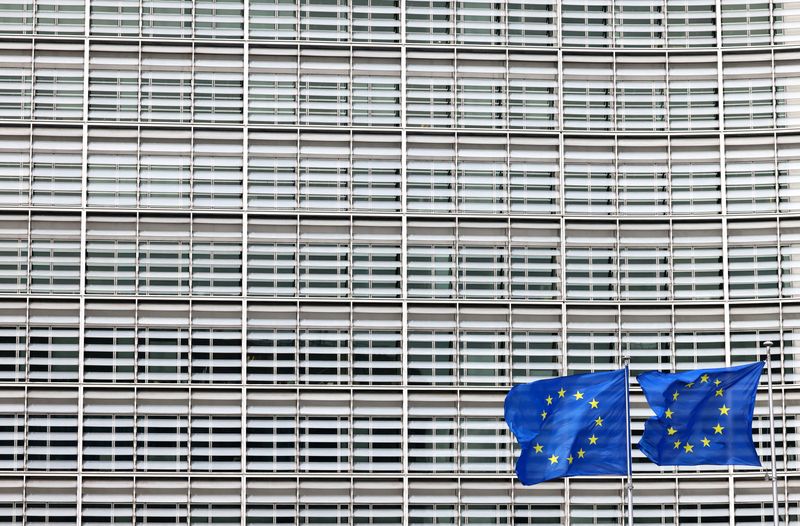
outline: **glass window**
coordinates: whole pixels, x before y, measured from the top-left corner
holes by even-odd
[[[669,47],[711,47],[716,45],[716,2],[712,0],[666,0],[668,36],[667,41]]]
[[[341,297],[348,296],[352,294],[350,262],[352,255],[350,251],[351,236],[349,220],[325,220],[305,219],[300,221],[299,232],[299,296],[327,296]]]
[[[90,29],[92,34],[97,35],[130,36],[139,36],[139,2],[135,0],[91,0],[90,15]]]
[[[350,52],[346,50],[328,49],[303,49],[300,54],[299,99],[300,124],[332,126],[348,125],[350,121],[351,91]]]
[[[440,44],[452,42],[455,22],[454,3],[450,1],[440,0],[406,0],[406,29],[408,42],[419,42],[429,44]]]
[[[83,76],[84,72],[83,63],[83,45],[63,43],[55,44],[40,43],[35,45],[34,62],[34,95],[33,99],[34,109],[33,118],[48,120],[80,120],[83,116]]]
[[[426,384],[437,385],[452,385],[456,383],[456,355],[457,343],[456,308],[444,307],[438,309],[413,306],[409,307],[408,322],[408,383],[416,385]]]
[[[4,293],[20,294],[27,292],[29,280],[30,244],[28,239],[29,233],[28,214],[5,214],[0,217],[0,224],[2,224],[2,237],[0,237],[0,291]]]
[[[196,0],[194,5],[195,33],[195,38],[242,38],[244,23],[244,0]]]
[[[353,395],[353,471],[362,472],[396,472],[402,470],[402,398],[398,392],[391,391],[378,393],[366,391],[356,391]]]
[[[504,43],[506,22],[505,17],[505,2],[493,2],[466,0],[460,0],[455,3],[455,26],[458,44],[488,45]]]
[[[673,276],[673,292],[675,299],[721,299],[723,295],[722,233],[720,224],[713,222],[698,223],[676,222],[673,226],[672,240]]]
[[[4,73],[0,80],[0,119],[28,119],[31,115],[33,85],[32,64],[33,58],[32,47],[30,43],[4,43],[2,56],[0,56],[0,66]],[[3,33],[3,20],[7,20],[3,15],[3,6],[0,6],[0,33]]]
[[[296,50],[285,48],[267,48],[249,47],[248,111],[248,118],[250,123],[277,124],[295,124],[297,120],[298,100],[298,58]],[[259,132],[259,136],[266,135]]]
[[[164,208],[186,208],[190,207],[192,139],[190,130],[144,129],[141,131],[140,146],[139,198],[141,207]]]
[[[80,290],[81,245],[80,234],[81,229],[79,215],[56,215],[34,214],[31,219],[30,285],[32,293],[47,294],[77,294]]]
[[[453,127],[456,107],[455,94],[456,90],[454,58],[451,53],[444,52],[436,53],[409,51],[407,55],[407,66],[406,95],[407,125],[415,127]]]
[[[593,1],[589,0],[565,0],[562,6],[561,22],[562,26],[562,38],[565,46],[576,47],[610,47],[613,36],[612,29],[612,2],[608,0]]]
[[[188,393],[176,390],[139,390],[137,394],[136,464],[137,470],[152,471],[184,471],[188,470],[189,446],[189,404]],[[137,492],[137,501],[146,499]]]
[[[83,35],[84,31],[85,0],[36,0],[36,31],[41,34],[69,35],[76,34]]]
[[[351,356],[351,331],[349,325],[350,307],[337,305],[325,306],[304,305],[300,307],[298,343],[298,382],[302,384],[319,384],[338,385],[352,383]]]
[[[598,223],[574,223],[566,225],[566,293],[568,299],[599,300],[612,300],[617,298],[618,281],[617,270],[616,232],[613,225]]]
[[[248,139],[248,206],[257,209],[294,209],[298,207],[298,137],[297,132],[272,133],[264,132],[250,132]]]
[[[508,145],[505,137],[472,136],[458,136],[457,182],[458,211],[468,213],[502,213],[508,210]]]
[[[455,243],[455,224],[451,222],[416,222],[409,222],[408,229],[408,249],[407,259],[408,287],[407,296],[412,297],[450,298],[454,296],[456,288],[457,262]]]
[[[168,38],[186,38],[192,36],[192,18],[193,0],[172,0],[166,4],[163,0],[141,0],[142,18],[142,35],[147,37]]]
[[[137,201],[138,157],[138,147],[139,143],[136,129],[100,128],[92,128],[88,130],[87,173],[87,202],[90,207],[136,207]]]
[[[32,389],[28,391],[27,408],[28,415],[27,430],[27,469],[34,471],[73,471],[77,469],[78,445],[78,393],[74,390]],[[28,494],[28,519],[32,520],[35,513],[30,507],[32,495]],[[44,502],[53,502],[53,493]],[[29,483],[28,490],[32,489]]]
[[[672,130],[691,130],[714,129],[719,127],[720,104],[718,90],[717,64],[716,57],[712,55],[676,55],[669,56],[669,112],[670,126]]]
[[[299,403],[299,443],[300,458],[299,470],[303,472],[316,471],[339,472],[347,472],[351,470],[350,446],[352,442],[350,407],[350,394],[346,392],[301,392]],[[325,511],[320,510],[304,515],[306,517],[321,517]],[[331,489],[331,482],[326,482],[326,488]]]
[[[561,328],[561,309],[547,308],[534,308],[512,307],[511,314],[511,371],[513,384],[524,383],[543,378],[561,376],[562,372]]]
[[[671,179],[670,183],[672,214],[719,214],[721,210],[721,186],[719,141],[715,138],[696,138],[672,138],[670,146],[670,163]]]
[[[193,303],[193,311],[191,345],[191,381],[203,383],[240,383],[242,379],[242,354],[241,307],[237,304],[203,304]]]
[[[352,163],[352,206],[353,210],[396,211],[401,210],[401,182],[402,158],[401,151],[403,147],[400,135],[378,134],[354,134],[351,147]]]
[[[400,30],[400,9],[398,0],[353,0],[352,4],[353,30],[353,40],[358,41],[381,42],[398,42]]]
[[[408,413],[408,440],[409,472],[443,473],[456,471],[457,453],[458,412],[456,394],[448,391],[426,392],[409,392]],[[409,498],[410,503],[415,503],[411,492]],[[429,503],[431,498],[426,498],[424,502]],[[431,492],[424,493],[430,497]]]
[[[196,47],[194,57],[194,91],[191,103],[194,120],[198,122],[215,123],[241,123],[243,118],[243,94],[244,86],[242,49],[238,47]],[[220,2],[220,0],[210,0],[209,1]]]
[[[560,234],[558,225],[553,223],[541,223],[515,221],[511,222],[510,272],[511,298],[538,299],[556,299],[560,298],[561,281]]]
[[[137,315],[138,321],[136,367],[137,365],[137,380],[141,382],[175,382],[184,383],[189,381],[189,317],[188,306],[184,303],[148,303],[139,303]]]
[[[455,137],[451,136],[431,135],[413,135],[409,134],[407,140],[407,205],[409,210],[431,212],[452,212],[455,208],[456,164]]]
[[[296,472],[296,441],[295,434],[297,427],[297,394],[293,391],[259,391],[249,388],[247,403],[246,467],[248,471],[265,472]],[[288,502],[294,501],[294,493]]]
[[[249,13],[250,19],[249,23],[250,37],[259,39],[276,40],[294,40],[297,36],[298,13],[295,0],[249,0]]]
[[[138,119],[139,71],[139,50],[137,45],[92,45],[90,49],[89,92],[89,119],[96,120],[129,121]]]
[[[300,38],[306,40],[345,41],[349,39],[351,14],[348,0],[299,0],[300,8]]]
[[[363,50],[354,50],[352,59],[353,93],[353,126],[370,126],[395,127],[400,126],[401,100],[401,62],[398,52]]]
[[[143,44],[141,49],[140,66],[140,92],[141,120],[145,122],[161,121],[176,122],[189,122],[192,117],[192,59],[193,53],[191,47],[185,46]],[[209,86],[207,82],[203,87],[207,91]],[[204,82],[212,80],[204,76]],[[147,132],[143,130],[142,134],[143,138]]]
[[[559,104],[558,97],[558,66],[555,56],[551,55],[510,52],[508,62],[508,126],[512,128],[533,129],[555,129],[558,124],[557,108]]]
[[[297,382],[297,351],[298,345],[297,324],[297,308],[293,305],[263,305],[250,303],[248,312],[247,345],[247,381],[252,384],[293,384]]]
[[[82,139],[81,128],[33,128],[32,161],[32,204],[42,206],[74,207],[81,205]]]
[[[104,302],[87,302],[86,308],[83,358],[84,362],[83,372],[85,381],[106,382],[133,382],[135,373],[135,309],[131,304]]]
[[[643,4],[635,0],[615,0],[614,4],[615,16],[615,44],[619,47],[650,48],[663,47],[665,32],[665,14],[663,5],[653,3]]]
[[[595,131],[612,129],[614,116],[612,107],[614,95],[613,72],[613,65],[609,57],[594,57],[591,62],[584,62],[579,56],[571,57],[564,57],[563,64],[563,110],[564,128]]]
[[[747,136],[749,137],[727,137],[725,142],[726,174],[726,189],[727,211],[731,213],[775,213],[776,207],[777,187],[775,161],[775,146],[772,136],[762,137]]]
[[[352,248],[353,270],[353,295],[359,297],[392,297],[396,298],[401,296],[401,265],[402,261],[401,246],[401,226],[398,222],[382,221],[364,221],[356,220],[353,226],[353,243]]]
[[[137,228],[135,216],[105,215],[101,216],[91,216],[87,223],[86,262],[86,293],[101,294],[134,294],[135,288],[136,260],[136,236]]]

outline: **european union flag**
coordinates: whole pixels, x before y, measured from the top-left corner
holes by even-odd
[[[752,421],[757,387],[764,363],[757,362],[730,368],[702,369],[672,374],[650,371],[637,376],[646,398],[656,415],[646,422],[643,436],[638,447],[656,465],[696,465],[705,464],[726,465],[731,464],[761,466],[752,438]]]
[[[529,485],[559,477],[608,474],[623,475],[627,473],[627,451],[628,443],[626,401],[627,393],[626,369],[617,371],[576,375],[543,380],[516,386],[510,390],[505,399],[505,420],[521,447],[521,453],[516,465],[516,473],[523,484]]]

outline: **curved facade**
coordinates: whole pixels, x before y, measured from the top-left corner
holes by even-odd
[[[628,352],[633,373],[741,364],[758,359],[760,341],[775,340],[776,432],[781,514],[789,524],[800,524],[800,134],[800,1],[590,0],[488,2],[419,0],[17,0],[0,5],[0,522],[14,524],[403,524],[620,524],[623,516],[623,479],[563,479],[526,489],[513,481],[514,446],[502,419],[502,400],[510,385],[550,376],[618,368]],[[635,452],[635,515],[639,524],[769,524],[772,518],[771,487],[762,469],[660,469]],[[760,392],[753,429],[760,453],[770,467],[766,392]],[[634,443],[648,414],[641,392],[633,390]]]

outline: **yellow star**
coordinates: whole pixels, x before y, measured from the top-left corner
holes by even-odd
[[[568,463],[571,464],[573,463],[573,456],[569,455],[571,456],[567,457]]]
[[[695,382],[690,382],[685,385],[686,388],[690,388],[693,387],[694,383]]]
[[[677,400],[679,396],[679,392],[677,391],[671,396],[673,397],[673,401],[675,401]]]
[[[667,419],[671,419],[674,413],[671,409],[667,409],[665,412],[665,415]]]
[[[693,452],[693,448],[694,446],[688,443],[687,442],[684,446],[684,449],[686,453],[691,453]]]
[[[729,408],[723,404],[723,406],[719,408],[720,414],[723,415],[728,415]]]
[[[714,382],[715,386],[719,386],[722,383],[721,380],[717,379]]]
[[[559,461],[558,460],[559,457],[553,454],[548,460],[550,460],[551,464],[555,464]]]
[[[552,403],[552,397],[548,395],[548,397],[546,399],[547,405],[551,405]]]
[[[559,398],[563,398],[565,394],[566,391],[562,388],[558,392],[557,391]]]
[[[578,458],[584,458],[585,452],[582,448],[580,449],[579,449],[577,453],[578,453]]]
[[[677,431],[674,427],[669,427],[667,430],[669,436],[671,436],[678,432]]]
[[[600,403],[593,398],[589,403],[592,409],[597,409],[599,404]]]
[[[546,411],[542,411],[541,416],[542,419],[545,419],[547,415],[547,412]]]
[[[578,391],[572,396],[574,396],[576,400],[584,399],[583,398],[584,394],[579,391]]]
[[[721,388],[715,392],[715,396],[718,397],[722,397],[724,392],[722,388]]]
[[[595,420],[595,424],[599,427],[602,426],[603,422],[603,419],[600,417],[599,417]]]
[[[723,434],[724,427],[722,426],[718,423],[713,429],[715,430],[715,434]]]
[[[674,449],[679,449],[682,441],[678,440],[673,443],[674,445]]]
[[[703,374],[705,375],[702,375],[700,379],[701,379],[701,383],[708,383],[709,379],[709,375],[707,374]]]
[[[589,436],[589,441],[590,445],[593,445],[597,443],[597,437],[593,434],[590,438]]]
[[[543,446],[537,443],[534,447],[535,453],[542,453],[543,447]]]
[[[710,440],[705,437],[702,439],[703,447],[709,447],[710,445]]]

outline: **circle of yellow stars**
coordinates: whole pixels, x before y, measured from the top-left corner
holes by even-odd
[[[585,394],[578,389],[574,394],[570,395],[576,401],[585,400]],[[593,398],[590,400],[586,401],[591,409],[599,409],[600,402]],[[551,465],[559,464],[561,458],[553,453],[550,457],[547,457]],[[587,440],[587,445],[596,445],[599,439],[594,432]],[[533,447],[535,454],[544,454],[544,446],[537,442]],[[578,459],[584,459],[587,451],[580,447],[575,453]],[[567,392],[563,387],[556,393],[558,398],[567,398]],[[602,417],[598,416],[594,421],[595,427],[602,427],[604,421]],[[553,396],[549,395],[544,399],[546,406],[551,406],[554,400]],[[549,416],[546,408],[539,415],[543,421]],[[576,458],[571,454],[565,459],[570,466]]]
[[[720,387],[722,381],[717,378],[711,383],[709,374],[703,374],[698,379],[701,386],[704,384],[714,385],[714,398],[724,397],[724,388]],[[684,442],[677,437],[673,444],[673,449],[683,449],[684,454],[692,454],[696,444],[692,444],[688,441]],[[724,435],[725,427],[718,421],[716,425],[710,428],[714,432],[710,436],[719,435]],[[718,408],[720,417],[729,415],[730,408],[724,403]],[[667,436],[671,437],[677,434],[679,430],[671,425],[666,430]],[[667,408],[664,413],[665,418],[671,420],[676,413],[672,409]],[[712,441],[705,435],[701,440],[703,448],[711,446]],[[672,395],[672,402],[678,401],[681,393],[678,389]],[[684,384],[684,388],[689,389],[693,388],[698,380]]]

